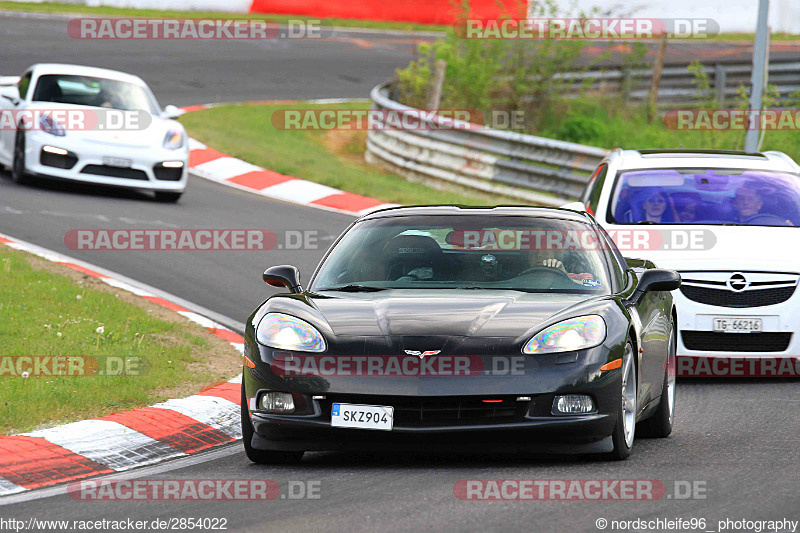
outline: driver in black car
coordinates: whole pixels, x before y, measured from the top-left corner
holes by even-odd
[[[593,274],[586,272],[569,272],[576,269],[572,268],[568,270],[565,266],[565,262],[572,267],[579,266],[580,261],[575,261],[576,258],[569,256],[570,252],[560,252],[541,250],[531,250],[528,255],[528,260],[530,268],[542,266],[562,271],[573,280],[576,284],[584,284],[584,280],[594,280]]]

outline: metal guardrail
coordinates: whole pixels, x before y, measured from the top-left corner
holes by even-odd
[[[646,101],[649,96],[652,73],[652,69],[633,69],[610,68],[600,70],[562,74],[559,78],[563,81],[573,85],[573,91],[593,91],[610,94],[627,93],[626,97],[633,101]],[[702,71],[707,75],[713,94],[720,106],[730,105],[742,85],[749,91],[751,70],[752,66],[751,62],[737,62],[733,63],[720,62],[710,65],[704,65]],[[663,69],[658,98],[658,104],[691,104],[699,101],[694,75],[684,66],[668,66]],[[800,90],[800,59],[770,59],[768,82],[777,89],[779,103],[786,101],[792,93]]]
[[[429,129],[410,130],[372,129],[368,134],[366,158],[368,162],[382,165],[412,180],[431,182],[445,182],[483,192],[497,194],[522,202],[544,205],[561,205],[577,198],[583,190],[590,174],[608,152],[603,149],[562,141],[489,128],[461,128],[435,129],[440,120]],[[581,91],[624,92],[630,100],[646,100],[649,96],[651,69],[625,70],[617,68],[600,71],[562,74],[562,80],[573,82]],[[719,106],[729,105],[742,84],[749,88],[750,63],[720,63],[704,68]],[[665,67],[663,71],[658,103],[689,106],[698,101],[693,76],[686,67]],[[779,105],[800,88],[800,60],[771,60],[769,67],[769,83],[778,87]],[[374,88],[371,93],[373,109],[403,112],[413,109],[390,99],[390,85],[386,83]]]
[[[457,123],[457,127],[443,127],[444,121],[439,116],[427,120],[430,127],[413,130],[379,129],[371,128],[368,134],[366,158],[368,162],[382,165],[412,180],[443,183],[507,197],[514,200],[532,204],[555,206],[571,202],[581,194],[591,173],[609,152],[603,149],[562,141],[495,129],[468,127],[466,123]],[[389,83],[374,87],[370,94],[374,109],[399,112],[415,112],[415,110],[389,98]]]

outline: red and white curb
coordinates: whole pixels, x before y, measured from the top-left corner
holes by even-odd
[[[310,181],[296,178],[265,169],[219,152],[194,139],[190,139],[189,144],[190,151],[189,170],[194,174],[200,177],[259,194],[266,197],[290,202],[311,207],[358,215],[364,214],[378,209],[396,206],[375,199],[347,192]],[[329,105],[353,101],[352,99],[307,100],[308,103]],[[185,112],[189,112],[214,107],[218,104],[204,104],[181,108]],[[292,99],[260,102],[246,102],[246,104],[287,104],[298,103]]]
[[[0,497],[97,475],[122,471],[196,453],[241,438],[239,403],[241,375],[227,382],[186,398],[169,400],[152,406],[7,437],[0,437]],[[62,265],[144,298],[173,311],[202,326],[243,353],[244,340],[240,335],[204,316],[116,277],[112,273],[60,254],[0,233],[0,243]]]

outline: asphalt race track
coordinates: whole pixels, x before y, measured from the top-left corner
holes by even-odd
[[[594,457],[544,457],[536,455],[452,454],[312,453],[297,467],[266,467],[250,464],[238,443],[194,459],[146,469],[141,473],[150,478],[273,479],[284,489],[290,481],[319,481],[320,499],[279,499],[269,502],[79,502],[57,490],[33,491],[14,498],[20,502],[0,508],[0,517],[76,520],[226,517],[228,530],[279,531],[454,530],[597,531],[596,520],[705,518],[707,527],[686,530],[717,532],[717,520],[800,519],[800,448],[798,444],[800,405],[796,379],[678,381],[675,432],[664,440],[637,439],[632,456],[625,462],[606,462]],[[259,278],[265,267],[286,262],[298,266],[306,279],[333,238],[352,221],[352,217],[267,199],[193,177],[186,194],[177,205],[158,204],[142,193],[100,191],[62,184],[21,187],[11,182],[7,173],[0,173],[0,231],[96,264],[174,294],[239,322],[272,291]],[[27,65],[42,61],[78,62],[129,71],[146,78],[162,103],[184,105],[216,101],[283,98],[361,97],[411,57],[411,39],[376,34],[322,44],[309,41],[280,41],[267,43],[73,42],[57,28],[63,19],[0,17],[0,75],[18,75]],[[282,236],[286,230],[317,232],[317,249],[256,252],[171,252],[74,251],[64,246],[64,233],[70,229],[150,229],[269,229]],[[452,491],[459,479],[524,479],[648,479],[664,481],[668,496],[656,501],[515,501],[498,502],[460,501]],[[682,488],[687,481],[700,489],[685,500],[674,490],[676,480]]]

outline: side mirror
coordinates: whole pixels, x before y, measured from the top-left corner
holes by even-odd
[[[163,113],[166,118],[172,119],[176,119],[181,116],[184,112],[176,106],[172,105],[168,105],[164,107]]]
[[[678,289],[681,284],[681,278],[679,273],[673,270],[655,268],[646,270],[642,274],[639,281],[639,286],[637,290],[644,292],[661,291],[667,292]]]
[[[2,97],[10,101],[15,107],[19,105],[20,101],[20,99],[9,95],[3,94]]]
[[[271,286],[278,287],[285,287],[292,293],[302,293],[302,288],[300,285],[300,275],[299,271],[296,267],[288,265],[272,266],[264,272],[262,277],[265,282]]]

